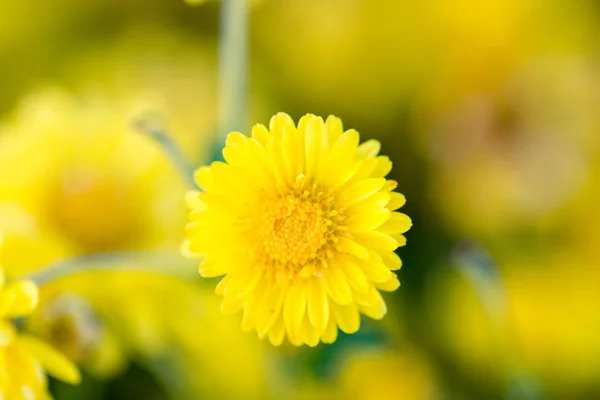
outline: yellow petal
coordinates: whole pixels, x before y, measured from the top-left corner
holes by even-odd
[[[275,174],[278,184],[283,184],[284,187],[286,182],[291,182],[292,178],[287,165],[285,151],[282,139],[282,133],[272,133],[271,140],[267,146],[267,152],[269,155],[270,164],[275,168],[272,168]]]
[[[307,296],[306,282],[302,279],[296,279],[292,284],[288,290],[284,304],[284,321],[289,332],[294,330],[299,327],[306,312]]]
[[[371,305],[372,300],[369,294],[370,294],[370,290],[373,288],[373,284],[369,282],[369,289],[366,293],[362,293],[357,291],[353,291],[353,301],[356,305],[364,307],[367,307]]]
[[[298,132],[300,133],[302,137],[306,137],[307,136],[308,126],[309,122],[314,118],[316,118],[317,117],[313,114],[307,114],[303,116],[302,116],[299,121],[297,127]]]
[[[340,118],[336,117],[333,115],[329,115],[327,118],[325,123],[329,137],[331,143],[335,143],[336,140],[342,135],[343,131],[343,124]]]
[[[319,342],[320,335],[318,329],[312,325],[310,321],[308,316],[305,316],[301,325],[301,331],[302,339],[304,343],[311,347],[315,347]]]
[[[383,224],[379,228],[379,230],[385,233],[389,234],[404,233],[409,230],[412,225],[412,221],[407,215],[400,213],[396,212],[392,212],[389,219]]]
[[[355,151],[359,141],[359,133],[355,130],[351,129],[343,133],[334,143],[327,157],[325,168],[329,171],[342,166],[347,166],[355,161]]]
[[[343,187],[346,183],[350,181],[360,168],[363,162],[360,161],[354,161],[345,166],[337,168],[331,169],[327,171],[326,180],[326,184],[332,189],[337,189]]]
[[[360,259],[365,259],[369,257],[369,254],[365,247],[359,244],[355,241],[351,239],[344,237],[340,237],[336,245],[338,251],[352,255]]]
[[[396,192],[390,192],[391,198],[389,202],[386,207],[392,211],[396,210],[400,208],[405,205],[406,201],[405,196],[400,193]]]
[[[12,342],[16,335],[16,331],[14,326],[11,322],[4,320],[0,320],[0,347],[5,346]]]
[[[38,301],[38,290],[36,285],[31,281],[21,281],[9,284],[2,293],[0,303],[0,316],[11,318],[29,315],[37,305]]]
[[[325,343],[329,344],[334,343],[337,338],[337,333],[338,329],[332,317],[328,323],[326,328],[321,337],[322,342]]]
[[[48,374],[62,381],[73,384],[78,384],[81,379],[79,371],[73,363],[60,353],[48,345],[31,336],[25,335],[21,335],[18,339],[20,343],[36,360]]]
[[[399,246],[398,242],[395,238],[380,231],[374,230],[375,231],[360,232],[356,232],[352,234],[354,241],[365,247],[377,250],[388,251],[393,251]]]
[[[402,262],[400,258],[396,253],[392,252],[382,252],[380,253],[379,253],[382,258],[383,263],[392,271],[398,270],[402,267]]]
[[[352,289],[362,293],[367,293],[369,288],[368,282],[366,276],[360,267],[354,262],[347,258],[341,258],[339,264],[339,265],[344,273],[347,281]]]
[[[247,136],[242,133],[238,132],[230,132],[226,137],[226,146],[233,145],[243,145],[246,141],[248,139]]]
[[[360,214],[370,210],[378,209],[384,209],[389,210],[386,206],[389,202],[391,198],[391,193],[387,192],[379,192],[370,196],[366,199],[352,206],[347,208],[346,215],[351,216],[356,214]]]
[[[374,285],[377,289],[385,291],[390,292],[394,291],[399,288],[400,284],[400,283],[396,276],[394,276],[394,277],[387,281],[382,283],[374,283]]]
[[[352,300],[352,293],[342,269],[342,267],[338,265],[331,265],[330,268],[323,269],[322,273],[326,283],[327,292],[333,301],[341,305],[351,304]]]
[[[222,153],[224,160],[230,165],[243,165],[244,159],[244,151],[243,153],[244,144],[232,144],[227,146],[223,148]]]
[[[324,285],[324,278],[313,278],[308,280],[308,296],[307,300],[308,310],[308,314],[311,324],[316,328],[319,333],[321,333],[325,330],[329,317],[329,303]]]
[[[373,209],[352,215],[344,222],[345,224],[351,232],[362,232],[378,228],[391,218],[391,211],[384,208],[380,208],[378,209]]]
[[[371,174],[371,177],[376,178],[380,177],[384,177],[391,171],[392,167],[392,163],[389,158],[390,157],[384,156],[380,156],[376,158],[377,160],[377,164]]]
[[[252,291],[262,276],[262,272],[251,267],[234,274],[230,274],[231,278],[229,283],[225,289],[224,294],[227,297],[232,301],[243,297]]]
[[[359,202],[380,191],[386,183],[385,178],[371,178],[367,179],[364,179],[343,188],[338,197],[341,205],[348,207]]]
[[[331,309],[332,316],[339,327],[344,333],[351,334],[357,332],[360,326],[360,318],[357,307],[354,304],[343,306],[332,304]]]
[[[401,247],[406,245],[407,241],[405,236],[400,234],[395,234],[393,235],[389,235],[398,243],[398,247]]]
[[[201,192],[200,192],[196,190],[190,190],[186,193],[185,197],[185,201],[186,205],[189,209],[194,209],[201,210],[205,208],[203,203],[200,200],[199,196]]]
[[[321,168],[323,152],[327,146],[327,134],[323,120],[319,117],[313,117],[308,123],[306,128],[305,145],[305,168],[307,177],[317,179],[319,178],[319,172]]]
[[[0,365],[0,372],[4,377],[8,377],[7,399],[24,399],[24,393],[30,394],[27,398],[32,398],[37,399],[45,391],[47,380],[45,374],[40,372],[40,364],[27,348],[17,341],[12,345],[8,346],[0,353],[4,356],[2,360],[3,365]]]
[[[270,134],[268,130],[264,125],[260,124],[257,124],[253,126],[251,134],[253,139],[255,140],[263,146],[266,146],[268,142],[270,139]]]
[[[219,282],[216,287],[215,292],[218,295],[223,295],[226,287],[228,284],[230,280],[230,276],[228,275],[226,276],[224,276]]]
[[[379,292],[373,287],[372,287],[370,291],[369,296],[371,300],[369,306],[365,307],[360,307],[360,311],[367,316],[373,319],[379,320],[384,317],[387,312],[387,308],[385,303]]]
[[[267,152],[261,143],[253,138],[246,142],[245,149],[247,153],[246,161],[248,169],[252,171],[253,175],[253,179],[259,179],[262,185],[267,189],[272,189],[277,175],[273,168],[272,164],[270,162],[270,158]]]
[[[283,321],[283,317],[279,317],[278,319],[269,332],[269,340],[273,346],[280,346],[283,341],[285,337],[285,326]]]
[[[241,324],[242,329],[244,332],[248,332],[256,328],[256,322],[258,314],[260,311],[260,307],[265,303],[262,299],[266,294],[267,283],[265,279],[262,279],[258,284],[255,290],[254,290],[249,298],[247,298],[245,303],[244,308],[243,318]]]
[[[209,278],[216,277],[224,275],[228,273],[227,269],[229,265],[226,261],[216,258],[205,258],[201,263],[199,267],[199,272],[202,277]]]
[[[374,139],[370,139],[361,144],[357,149],[357,153],[360,158],[371,158],[376,157],[379,152],[381,148],[380,142]]]
[[[232,299],[227,297],[224,297],[221,302],[220,308],[221,312],[225,315],[231,315],[236,313],[242,310],[244,306],[245,299],[243,298]]]
[[[377,159],[371,158],[363,160],[357,160],[361,164],[354,175],[350,178],[346,184],[347,187],[355,183],[365,179],[369,178],[376,167],[378,163]]]
[[[266,294],[264,297],[264,302],[260,307],[257,318],[256,327],[259,335],[264,335],[273,325],[278,320],[287,294],[290,280],[283,278],[266,289]]]
[[[385,184],[382,188],[381,190],[390,192],[396,189],[398,184],[396,181],[388,179]]]
[[[202,190],[207,191],[211,190],[214,186],[214,182],[213,180],[211,168],[207,166],[204,166],[197,169],[194,173],[194,181]]]
[[[303,169],[304,139],[300,138],[296,128],[293,126],[288,126],[283,129],[283,135],[282,146],[283,156],[290,180],[295,179],[298,175],[302,173]]]
[[[373,282],[379,282],[377,283],[385,282],[392,278],[394,275],[386,265],[382,263],[371,261],[373,260],[357,260],[357,264],[358,264],[368,280],[368,281]]]
[[[284,129],[288,127],[296,128],[293,120],[287,113],[279,112],[271,118],[269,125],[269,129],[270,133],[274,136],[282,137]]]

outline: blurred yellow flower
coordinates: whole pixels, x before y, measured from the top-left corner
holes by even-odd
[[[297,104],[309,104],[345,115],[384,127],[394,126],[403,108],[422,110],[420,102],[451,103],[466,92],[492,87],[533,54],[544,51],[572,52],[587,48],[596,36],[591,19],[585,16],[595,13],[588,4],[551,0],[541,3],[535,0],[489,0],[484,2],[476,0],[424,0],[416,2],[392,0],[267,1],[254,12],[251,36],[263,58],[264,84],[269,86],[273,72],[283,77],[285,84],[272,88]],[[395,129],[381,129],[381,133],[397,134]]]
[[[47,265],[72,256],[108,251],[140,249],[172,248],[175,253],[182,239],[181,226],[185,220],[185,207],[180,195],[186,187],[158,146],[148,138],[132,130],[131,122],[143,109],[145,103],[138,98],[107,97],[97,94],[78,97],[59,90],[47,89],[25,99],[12,116],[0,125],[0,163],[3,169],[15,172],[0,175],[0,226],[3,230],[4,242],[0,250],[8,276],[14,278],[26,275]],[[90,372],[103,376],[118,372],[124,364],[121,347],[116,342],[114,330],[100,331],[90,340],[85,333],[68,313],[59,318],[41,319],[32,327],[35,332],[64,351],[66,355]],[[144,279],[138,277],[123,280],[131,286]],[[140,294],[131,289],[127,294],[132,302]],[[91,341],[101,347],[95,349],[85,344]],[[44,289],[50,290],[57,282],[50,282]],[[56,334],[63,338],[62,342],[56,340]],[[52,298],[43,303],[51,306]],[[61,293],[72,291],[71,287]],[[40,313],[48,311],[45,306]],[[105,297],[112,295],[105,291]]]
[[[238,324],[234,319],[221,317],[218,307],[218,299],[210,288],[175,277],[162,274],[137,271],[122,271],[118,273],[103,271],[91,271],[85,274],[75,274],[45,286],[40,296],[44,302],[66,292],[84,297],[103,323],[114,333],[118,333],[118,344],[129,358],[150,362],[158,360],[172,366],[164,369],[158,368],[159,380],[165,380],[174,392],[172,398],[185,399],[213,397],[216,392],[222,399],[264,399],[267,388],[267,372],[268,361],[263,344],[236,328]],[[91,356],[106,357],[102,360],[91,360],[83,365],[87,368],[91,362],[95,374],[99,367],[114,365],[119,354],[110,349],[112,338],[100,338],[100,348]],[[235,386],[231,384],[231,368],[232,364],[246,371],[238,377]],[[127,298],[127,307],[123,307],[123,298]],[[202,371],[203,379],[198,379],[198,371]],[[169,368],[173,368],[178,372],[174,375]]]
[[[544,230],[560,215],[563,208],[577,199],[590,177],[590,165],[600,147],[597,134],[600,123],[596,95],[600,81],[586,58],[579,56],[552,56],[532,60],[527,66],[515,71],[511,78],[499,83],[500,89],[490,92],[475,92],[448,108],[440,111],[427,110],[428,128],[424,137],[435,167],[431,182],[431,194],[448,226],[464,235],[487,239],[489,243],[497,243],[497,235],[505,235],[526,228]]]
[[[569,398],[596,385],[600,371],[600,339],[596,333],[600,328],[600,314],[596,311],[600,300],[599,282],[600,276],[595,255],[554,248],[543,255],[525,257],[518,255],[512,255],[501,261],[501,281],[496,283],[502,292],[496,297],[489,288],[484,288],[491,302],[483,305],[471,282],[447,270],[437,276],[434,284],[429,291],[435,300],[431,302],[440,341],[457,367],[472,379],[484,379],[497,384],[518,368],[526,371],[536,378],[544,389],[560,398]],[[564,368],[565,364],[570,367],[567,374]]]
[[[87,97],[77,97],[59,90],[45,90],[26,99],[12,117],[0,126],[0,166],[14,172],[0,176],[0,210],[6,217],[0,222],[5,234],[5,242],[3,250],[8,275],[20,276],[58,259],[74,255],[116,250],[176,246],[181,239],[177,228],[185,219],[185,208],[182,201],[167,191],[184,192],[186,187],[157,145],[131,128],[132,121],[143,109],[144,105],[134,100],[105,98],[98,94]],[[23,252],[23,247],[34,246],[38,251]]]
[[[438,387],[434,370],[426,358],[422,355],[413,351],[396,351],[386,348],[385,350],[357,352],[350,356],[341,378],[340,390],[341,394],[340,399],[366,400],[375,399],[386,400],[399,399],[422,400],[439,398]]]
[[[59,379],[76,385],[80,380],[79,370],[66,358],[48,345],[32,336],[24,334],[19,334],[11,319],[25,317],[32,313],[38,302],[38,288],[32,281],[23,281],[11,283],[5,286],[4,277],[4,270],[0,267],[0,398],[15,399],[46,399],[51,398],[46,391],[47,382],[45,375],[39,372],[42,370]]]
[[[236,132],[229,134],[223,154],[226,162],[214,162],[211,166],[198,169],[195,178],[203,192],[191,192],[188,197],[191,210],[187,232],[189,253],[205,257],[199,268],[204,277],[226,276],[218,284],[217,293],[224,296],[221,308],[225,314],[244,310],[242,329],[256,330],[260,338],[267,336],[273,345],[280,345],[286,336],[293,345],[317,345],[320,340],[330,344],[337,339],[337,327],[348,334],[359,330],[360,313],[379,320],[386,314],[386,306],[378,290],[394,291],[400,284],[392,271],[401,268],[401,261],[393,251],[406,242],[403,234],[411,227],[411,220],[405,215],[395,211],[405,203],[404,196],[393,191],[398,183],[384,179],[393,166],[387,156],[378,156],[381,144],[373,139],[359,145],[359,134],[354,130],[343,131],[341,119],[331,116],[326,120],[310,114],[301,118],[297,127],[287,114],[279,113],[272,118],[268,129],[260,124],[254,126],[251,138]]]
[[[95,376],[101,378],[110,378],[123,371],[127,364],[124,347],[114,331],[98,316],[96,312],[84,298],[69,291],[69,285],[73,283],[69,280],[62,291],[57,291],[57,285],[48,284],[52,292],[51,296],[48,290],[42,291],[40,298],[43,305],[28,320],[27,329],[38,336],[60,351],[71,360]],[[84,283],[79,285],[80,289],[85,287]],[[79,292],[87,292],[83,290]]]

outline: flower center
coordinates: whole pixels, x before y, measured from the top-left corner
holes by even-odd
[[[265,257],[265,264],[277,265],[293,272],[297,272],[309,265],[317,267],[322,264],[333,255],[330,249],[332,243],[336,242],[335,229],[341,217],[334,207],[334,198],[320,189],[316,184],[306,188],[303,179],[297,180],[296,184],[265,205],[260,233],[261,242]]]
[[[118,249],[128,245],[135,237],[139,227],[136,210],[133,206],[126,186],[121,183],[116,179],[91,172],[92,171],[67,171],[57,185],[50,202],[50,213],[54,226],[58,229],[85,252],[94,252]]]

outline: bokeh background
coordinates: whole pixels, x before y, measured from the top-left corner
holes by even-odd
[[[77,362],[84,372],[84,383],[76,387],[50,382],[56,399],[600,399],[600,6],[595,0],[250,0],[249,127],[282,110],[297,118],[306,113],[335,114],[365,138],[378,138],[395,165],[391,174],[408,200],[405,211],[414,221],[406,246],[398,250],[405,263],[400,273],[401,289],[385,296],[390,314],[381,322],[364,321],[359,333],[316,348],[275,347],[239,330],[239,316],[222,316],[213,283],[200,280],[194,264],[178,256],[186,216],[183,195],[187,184],[155,141],[133,129],[133,121],[148,112],[161,118],[188,158],[198,165],[211,160],[217,135],[219,4],[216,0],[190,8],[181,0],[41,0],[34,2],[0,0],[0,202],[1,262],[13,279],[61,261],[102,254],[98,261],[122,265],[128,272],[95,272],[76,275],[42,286],[42,307],[27,325]],[[170,269],[170,275],[138,272],[143,269]]]

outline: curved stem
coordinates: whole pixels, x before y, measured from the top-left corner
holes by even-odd
[[[171,162],[185,181],[191,187],[195,187],[194,178],[194,168],[179,146],[175,143],[165,126],[160,116],[150,115],[145,115],[134,121],[134,127],[140,132],[144,134],[159,144],[164,151]]]
[[[533,400],[541,397],[539,383],[535,377],[529,371],[525,370],[511,332],[509,317],[510,299],[499,269],[492,257],[481,247],[475,244],[468,244],[457,249],[454,255],[454,263],[456,268],[473,287],[481,304],[487,315],[490,324],[488,330],[491,344],[495,352],[494,356],[503,361],[503,365],[506,381],[506,399],[521,399],[525,398]]]
[[[39,285],[43,285],[66,276],[91,271],[134,271],[159,273],[188,278],[193,275],[188,271],[196,271],[190,267],[191,262],[182,258],[179,253],[172,252],[118,251],[79,256],[59,261],[49,265],[24,277]]]

